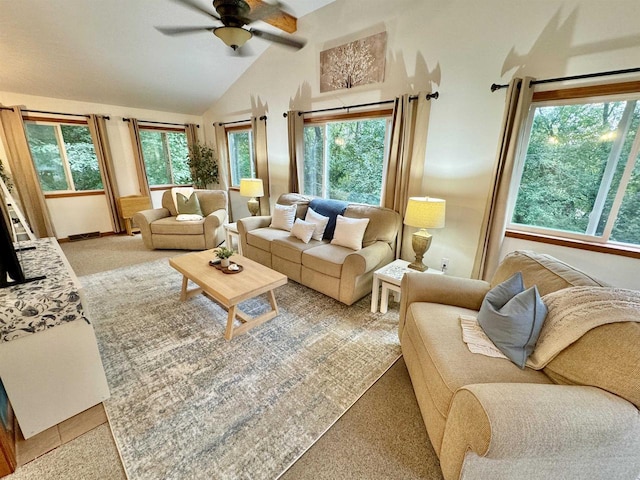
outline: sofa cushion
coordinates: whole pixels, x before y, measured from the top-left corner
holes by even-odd
[[[329,219],[329,218],[319,214],[311,208],[308,209],[304,220],[315,224],[315,229],[312,238],[319,241],[323,239],[325,229],[326,229]]]
[[[523,369],[527,359],[533,350],[541,330],[547,311],[535,286],[524,290],[521,272],[517,272],[509,279],[490,290],[485,297],[477,317],[479,323],[483,330],[499,350],[518,366]]]
[[[366,247],[378,241],[382,241],[386,243],[390,243],[395,241],[400,224],[400,215],[391,209],[379,207],[357,204],[349,204],[345,210],[344,216],[351,218],[370,218],[363,240],[362,245]]]
[[[176,199],[177,211],[179,215],[183,214],[190,215],[197,215],[202,216],[202,212],[200,206],[197,195],[193,193],[188,197],[179,192],[176,192]]]
[[[640,332],[640,323],[634,322],[619,322],[600,326],[589,331],[577,341],[562,351],[544,368],[544,372],[556,383],[574,385],[586,385],[598,387],[621,397],[633,403],[636,407],[640,408]]]
[[[296,214],[296,218],[306,219],[305,218],[310,200],[312,198],[296,193],[285,193],[280,195],[276,203],[282,205],[290,205],[294,204],[297,205]]]
[[[287,238],[290,236],[289,232],[268,227],[248,231],[246,235],[247,244],[267,252],[271,252],[271,244],[273,240]]]
[[[329,276],[339,279],[341,276],[343,264],[347,256],[354,253],[351,249],[345,247],[329,244],[324,244],[311,249],[305,250],[302,256],[302,265],[310,269]]]
[[[477,311],[464,308],[432,303],[416,302],[408,307],[402,342],[406,336],[410,337],[422,365],[428,390],[439,413],[446,418],[451,401],[456,390],[464,386],[479,383],[552,383],[550,379],[541,372],[527,368],[521,369],[507,359],[492,357],[471,353],[461,338],[460,315],[477,315]]]
[[[315,198],[309,203],[309,207],[319,214],[329,218],[327,225],[324,232],[323,239],[328,240],[332,240],[336,224],[336,219],[338,215],[343,215],[348,205],[347,202],[329,199],[323,199]]]
[[[528,251],[514,251],[504,257],[491,281],[492,287],[506,280],[518,271],[522,272],[525,288],[536,285],[541,296],[565,288],[573,286],[607,286],[607,284],[598,280],[575,268],[549,255]]]
[[[152,222],[150,225],[151,234],[178,235],[204,235],[204,219],[192,221],[179,221],[174,217],[165,217]]]
[[[308,243],[304,243],[295,237],[289,236],[274,239],[271,243],[271,251],[272,255],[300,264],[302,263],[302,253],[310,249],[325,244],[323,241],[310,240]]]
[[[366,228],[369,222],[369,218],[363,218],[359,219],[355,218],[348,218],[338,215],[336,219],[336,226],[331,243],[332,244],[349,248],[353,250],[360,250],[362,247],[362,242]]]

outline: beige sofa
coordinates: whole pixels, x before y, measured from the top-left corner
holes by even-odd
[[[224,224],[228,221],[228,201],[227,192],[220,190],[195,190],[204,218],[197,221],[176,221],[177,211],[169,189],[162,194],[162,208],[140,211],[134,215],[133,220],[140,229],[145,246],[150,249],[167,249],[202,250],[215,248],[225,240]]]
[[[411,272],[402,279],[399,333],[404,357],[431,443],[439,457],[445,479],[636,479],[640,472],[640,324],[632,321],[603,325],[591,330],[555,357],[543,370],[521,369],[508,360],[471,353],[462,339],[459,315],[476,315],[488,290],[521,270],[526,288],[536,283],[541,295],[572,286],[601,286],[601,282],[549,256],[528,252],[513,252],[504,259],[491,282],[450,277],[438,277]]]
[[[260,216],[241,219],[237,222],[243,255],[288,276],[292,280],[312,288],[346,304],[350,305],[371,292],[374,271],[394,260],[394,247],[401,220],[398,213],[385,208],[359,204],[349,204],[344,213],[345,217],[370,219],[363,238],[363,248],[357,251],[341,246],[330,244],[328,240],[311,240],[306,244],[286,231],[268,227],[271,222],[271,216]],[[311,197],[296,194],[282,194],[276,202],[281,205],[297,204],[296,217],[304,220]]]

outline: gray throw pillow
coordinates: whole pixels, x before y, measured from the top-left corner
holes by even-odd
[[[195,214],[203,216],[199,202],[198,198],[194,192],[188,198],[181,193],[176,193],[177,208],[178,214]]]
[[[514,276],[490,290],[485,297],[478,315],[478,322],[486,334],[501,352],[520,368],[524,368],[527,359],[533,351],[547,313],[547,309],[541,298],[536,285],[525,290],[523,285],[521,272],[517,272]]]

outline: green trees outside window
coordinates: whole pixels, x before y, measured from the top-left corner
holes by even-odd
[[[140,134],[141,145],[148,182],[150,186],[163,185],[186,185],[192,183],[188,160],[189,152],[185,133],[181,131],[173,131],[155,128],[151,129],[141,129]]]
[[[373,205],[380,205],[383,180],[384,161],[387,149],[388,120],[384,118],[354,120],[329,122],[304,126],[304,135],[303,193],[308,195]]]
[[[229,129],[227,135],[231,176],[231,187],[239,187],[241,178],[255,178],[256,172],[253,151],[253,141],[251,128],[245,129]]]
[[[54,123],[46,123],[27,121],[25,125],[26,134],[32,157],[44,192],[102,190],[103,184],[95,151],[89,128],[85,125]]]
[[[511,224],[590,236],[599,241],[610,241],[640,245],[640,222],[637,217],[640,210],[640,168],[638,158],[640,143],[640,103],[636,100],[603,102],[584,101],[553,105],[533,105],[530,122],[531,130],[521,169],[521,176]]]

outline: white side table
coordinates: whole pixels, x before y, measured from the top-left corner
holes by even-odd
[[[380,286],[382,286],[380,305],[380,313],[386,313],[388,309],[388,299],[390,291],[394,292],[394,298],[399,301],[401,281],[405,273],[409,271],[416,271],[408,267],[410,262],[399,259],[375,271],[373,276],[372,297],[371,311],[375,313],[378,309],[379,294]],[[445,272],[430,268],[423,273],[441,275]]]
[[[225,231],[226,243],[227,248],[233,248],[233,240],[235,237],[238,247],[238,254],[242,255],[242,248],[238,230],[237,227],[237,222],[232,223],[224,224]]]

